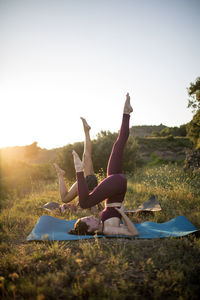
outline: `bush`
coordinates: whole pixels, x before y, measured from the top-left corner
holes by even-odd
[[[95,173],[101,172],[106,173],[108,160],[114,143],[116,141],[118,134],[116,133],[112,133],[109,131],[102,131],[97,135],[97,139],[92,141],[93,145],[92,157],[94,168]],[[78,153],[80,157],[82,157],[83,151],[83,143],[78,143],[70,144],[63,148],[61,152],[58,153],[57,161],[60,167],[65,170],[65,175],[68,180],[71,181],[75,180],[75,172],[73,160],[72,155],[72,151],[73,149]],[[123,172],[132,172],[135,170],[138,159],[138,146],[136,140],[131,136],[130,136],[127,143],[124,153],[123,166]]]
[[[56,161],[59,165],[65,172],[65,174],[66,178],[70,181],[74,181],[76,177],[75,174],[75,170],[73,161],[72,150],[75,150],[82,159],[83,149],[83,142],[79,142],[72,144],[68,144],[67,146],[63,147],[63,149],[58,153]]]
[[[19,162],[13,162],[13,161],[9,163],[7,162],[2,163],[0,170],[0,198],[1,202],[10,196],[14,194],[18,196],[22,196],[32,191],[34,185],[41,181],[45,181],[54,180],[56,176],[55,170],[52,165],[46,164],[36,165],[18,161]]]
[[[150,160],[147,164],[147,167],[159,166],[160,165],[168,163],[169,162],[165,160],[161,157],[157,155],[153,152],[153,154],[152,152],[150,156]]]
[[[169,135],[165,138],[169,141],[173,141],[174,139],[173,135]]]

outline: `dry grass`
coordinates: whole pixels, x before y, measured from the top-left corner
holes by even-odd
[[[200,289],[200,242],[198,238],[192,235],[187,237],[175,239],[174,238],[151,240],[107,239],[108,238],[69,242],[26,242],[26,238],[34,226],[39,217],[47,212],[40,209],[41,205],[49,201],[59,201],[58,184],[53,182],[49,184],[41,184],[40,189],[22,197],[7,198],[8,204],[1,210],[0,219],[1,232],[0,257],[0,291],[3,299],[132,299],[197,299]],[[151,194],[156,194],[163,210],[147,217],[136,217],[138,221],[146,219],[159,222],[166,221],[177,215],[185,215],[198,227],[200,227],[200,201],[199,190],[200,178],[199,174],[187,173],[176,167],[166,166],[141,170],[129,179],[126,203],[126,208],[134,208],[148,199]],[[61,216],[58,212],[54,215],[60,218],[72,219],[82,216],[84,212],[73,214],[69,212],[66,216]]]

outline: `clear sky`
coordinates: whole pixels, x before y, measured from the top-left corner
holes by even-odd
[[[121,114],[126,92],[130,93],[134,110],[130,125],[157,125],[161,123],[168,126],[178,126],[192,120],[192,113],[187,107],[187,88],[200,74],[200,0],[0,0],[0,126],[1,130],[0,147],[20,145],[27,145],[37,141],[39,146],[48,149],[58,147],[84,139],[80,116],[84,116],[92,127],[91,134],[93,139],[100,130],[118,131],[121,120]]]

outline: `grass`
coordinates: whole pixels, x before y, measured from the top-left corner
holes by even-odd
[[[181,167],[179,167],[172,165],[164,165],[158,167],[142,169],[137,172],[129,183],[126,203],[130,208],[131,205],[138,206],[142,202],[146,201],[150,195],[155,194],[163,210],[155,214],[151,217],[151,221],[159,222],[163,222],[170,218],[180,215],[184,215],[192,221],[196,227],[200,227],[200,178],[200,174],[193,172],[184,172]],[[134,199],[134,203],[132,205],[132,199]],[[131,192],[133,192],[132,197]]]
[[[182,147],[191,148],[192,146],[192,144],[190,140],[186,137],[178,137],[168,136],[166,137],[144,137],[146,138],[137,137],[138,142],[141,146],[142,147],[150,149],[153,151],[159,149],[159,148],[170,149],[174,150],[175,147]]]
[[[0,291],[2,299],[36,299],[40,300],[49,299],[197,299],[200,291],[200,240],[194,235],[181,238],[173,238],[150,240],[106,238],[90,240],[67,242],[26,242],[26,238],[41,215],[46,214],[40,207],[48,201],[59,201],[58,184],[53,181],[48,183],[41,182],[38,188],[32,189],[29,194],[17,195],[6,200],[6,204],[2,209],[0,215]],[[163,222],[179,215],[185,215],[195,225],[200,229],[200,174],[184,172],[180,167],[167,165],[158,167],[141,169],[135,175],[128,178],[128,188],[126,198],[126,207],[131,209],[146,201],[151,194],[156,194],[162,208],[162,212],[157,212],[153,215],[136,215],[133,220],[139,222],[148,220],[158,222]],[[54,216],[66,219],[73,219],[88,214],[87,210],[73,214],[69,213],[62,217],[57,211]]]

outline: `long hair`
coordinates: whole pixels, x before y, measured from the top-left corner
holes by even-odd
[[[93,235],[96,233],[94,232],[90,232],[88,231],[89,227],[85,222],[80,219],[78,219],[75,224],[74,227],[75,228],[69,231],[70,234],[81,235]]]

